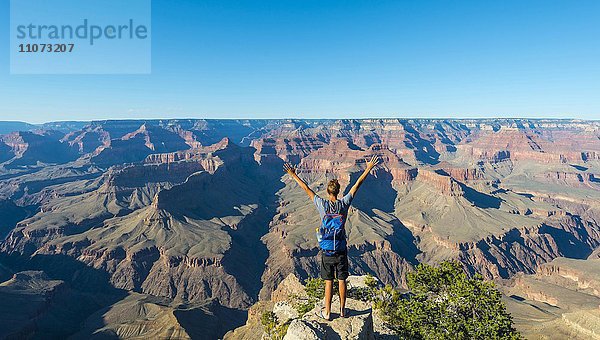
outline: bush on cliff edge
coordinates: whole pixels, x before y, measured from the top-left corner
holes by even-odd
[[[512,319],[501,299],[501,295],[492,282],[486,281],[479,275],[469,279],[458,262],[442,262],[438,267],[420,264],[415,271],[406,275],[410,294],[402,294],[389,286],[379,290],[374,295],[374,307],[379,310],[383,318],[401,338],[418,339],[520,339],[519,333],[514,329]]]

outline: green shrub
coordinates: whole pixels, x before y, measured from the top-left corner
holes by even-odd
[[[354,299],[359,300],[364,302],[368,302],[372,301],[374,296],[376,292],[376,289],[367,287],[355,287],[351,289],[348,289],[347,294],[348,297]]]
[[[389,286],[379,289],[374,296],[374,304],[390,327],[402,338],[415,339],[520,339],[520,334],[514,329],[512,319],[501,299],[501,294],[495,288],[493,283],[485,281],[479,276],[469,279],[458,262],[443,262],[437,267],[421,264],[417,267],[416,271],[407,275],[407,282],[411,293],[404,295]]]
[[[278,327],[276,331],[277,337],[278,340],[284,338],[290,325],[291,321],[289,321],[279,326]]]
[[[324,281],[320,278],[310,278],[306,280],[304,289],[308,298],[306,299],[302,299],[297,297],[293,300],[295,300],[294,306],[300,317],[301,317],[314,308],[317,302],[324,298]]]
[[[286,333],[289,326],[289,321],[279,325],[279,321],[276,315],[271,311],[266,311],[261,316],[261,323],[263,326],[264,331],[269,339],[276,340],[282,340]]]
[[[295,301],[294,306],[300,317],[301,317],[308,312],[314,308],[317,303],[324,298],[325,286],[325,281],[320,278],[310,278],[306,280],[304,289],[306,294],[308,298],[303,300],[295,296],[296,303]],[[333,287],[334,295],[339,294],[339,288],[337,282],[334,282]]]
[[[365,278],[364,283],[367,287],[372,289],[376,288],[377,284],[377,280],[370,274],[368,274]]]
[[[309,297],[318,300],[324,299],[325,282],[322,278],[308,278],[305,283],[305,291]],[[337,280],[334,280],[333,285],[333,295],[339,295],[339,286]]]
[[[268,312],[264,312],[261,316],[261,323],[263,327],[265,333],[270,337],[273,335],[277,327],[278,323],[278,319],[276,315],[271,311],[266,311]]]
[[[348,297],[358,300],[366,302],[372,301],[377,291],[376,287],[378,286],[378,281],[370,274],[365,277],[364,281],[365,287],[353,287],[352,289],[348,289]]]
[[[312,299],[319,300],[324,298],[324,280],[320,278],[310,278],[306,280],[305,287],[305,291],[309,298],[310,299]]]
[[[315,302],[311,300],[307,300],[309,301],[297,301],[294,305],[295,308],[300,318],[304,316],[307,312],[311,311],[315,306]]]

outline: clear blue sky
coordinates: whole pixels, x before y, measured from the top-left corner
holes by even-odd
[[[152,75],[56,76],[9,75],[9,53],[0,53],[0,120],[22,120],[32,122],[121,118],[259,118],[302,117],[312,118],[407,117],[547,117],[600,119],[600,0],[432,1],[304,1],[154,0],[152,4]],[[0,4],[0,43],[8,47],[9,1]]]

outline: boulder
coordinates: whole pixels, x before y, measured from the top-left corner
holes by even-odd
[[[286,334],[283,339],[286,340],[319,340],[325,338],[325,331],[318,322],[310,320],[300,319],[296,319],[291,322],[289,326]]]
[[[340,308],[339,299],[336,295],[332,302],[332,308],[331,321],[326,321],[319,317],[319,311],[323,308],[320,304],[304,316],[304,319],[314,321],[320,323],[326,334],[326,339],[340,339],[369,340],[374,339],[374,328],[371,304],[352,299],[346,299],[347,318],[343,318],[339,317],[339,312]]]
[[[298,318],[298,313],[291,303],[287,301],[280,301],[275,304],[273,308],[273,312],[277,317],[280,322],[286,322],[287,320],[294,319]]]
[[[346,281],[348,286],[348,289],[357,288],[367,288],[367,284],[366,286],[365,281],[367,275],[350,275],[347,279]],[[373,277],[374,280],[379,284],[379,280],[377,278]]]

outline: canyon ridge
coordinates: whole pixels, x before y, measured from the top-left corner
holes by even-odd
[[[298,174],[321,196],[329,179],[337,178],[346,192],[364,168],[365,160],[375,153],[383,160],[360,190],[348,215],[347,229],[351,275],[373,275],[383,283],[405,289],[405,276],[419,263],[435,264],[445,260],[458,260],[468,272],[496,282],[518,328],[527,338],[600,338],[600,122],[579,120],[476,119],[243,120],[139,120],[47,123],[42,125],[0,124],[0,218],[0,338],[44,337],[138,337],[219,338],[247,323],[249,307],[269,299],[290,273],[302,281],[318,275],[318,247],[313,230],[319,225],[318,214],[302,190],[281,171],[285,161],[298,166]]]

